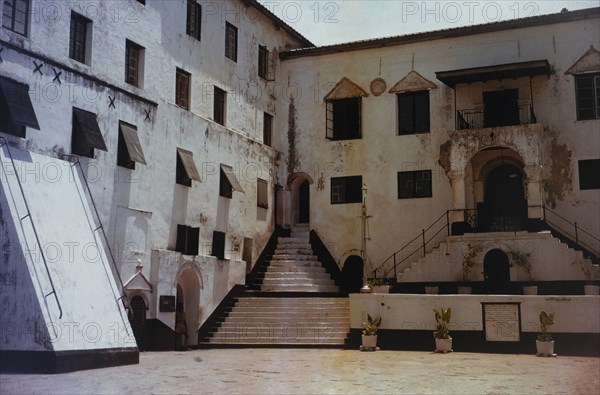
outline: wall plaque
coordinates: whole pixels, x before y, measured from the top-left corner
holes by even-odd
[[[520,341],[521,322],[520,315],[520,303],[482,303],[483,315],[483,327],[486,341],[505,342],[516,342]]]
[[[176,311],[175,306],[175,296],[163,295],[162,294],[159,298],[159,311],[162,312],[174,312]]]

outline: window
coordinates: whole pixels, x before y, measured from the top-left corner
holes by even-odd
[[[421,171],[416,171],[398,172],[398,199],[432,197],[432,185],[431,170],[425,170]]]
[[[257,183],[257,206],[263,208],[267,209],[268,207],[268,185],[267,181],[258,178]]]
[[[4,77],[0,77],[0,132],[9,134],[24,138],[26,137],[26,126],[40,130],[39,126],[31,100],[29,96],[29,86]]]
[[[264,79],[268,79],[269,69],[269,52],[265,46],[259,45],[258,56],[258,75]]]
[[[225,260],[225,239],[226,233],[217,231],[214,231],[213,234],[212,246],[212,250],[211,255],[216,257],[220,260]]]
[[[186,32],[187,34],[199,40],[201,39],[201,24],[202,12],[201,5],[194,0],[187,0],[187,9]]]
[[[195,228],[185,225],[177,224],[177,230],[176,251],[180,252],[185,255],[198,255],[199,247],[199,232],[200,228]]]
[[[579,75],[575,76],[576,94],[577,118],[579,120],[600,119],[600,73],[595,74]]]
[[[237,27],[234,26],[227,22],[226,25],[225,49],[225,56],[233,61],[237,62],[237,51],[238,31]]]
[[[219,124],[224,126],[226,117],[226,92],[223,90],[215,86],[214,89],[214,98],[213,117],[214,121]]]
[[[2,27],[27,37],[29,5],[29,0],[3,0],[3,12]]]
[[[263,143],[268,146],[271,146],[272,142],[272,133],[273,117],[269,114],[268,113],[264,113],[263,120]]]
[[[332,100],[326,101],[326,117],[327,139],[338,140],[357,139],[361,138],[361,96],[354,98]]]
[[[191,74],[178,68],[176,70],[176,95],[175,99],[176,105],[189,110],[190,86]]]
[[[128,124],[124,122],[119,122],[119,129],[118,145],[117,156],[117,165],[123,167],[130,169],[135,169],[135,163],[146,164],[145,159],[138,136],[136,126]]]
[[[201,180],[193,158],[193,153],[190,151],[181,148],[177,148],[176,178],[176,183],[184,186],[191,187],[192,183],[192,180],[199,182],[201,182]]]
[[[580,190],[585,190],[600,189],[600,159],[594,159],[592,160],[581,160],[578,162],[579,174],[579,178]]]
[[[92,158],[94,157],[94,149],[97,149],[107,151],[104,139],[99,128],[96,118],[97,114],[74,107],[73,112],[72,123],[73,127],[72,131],[71,154]]]
[[[133,42],[126,39],[125,71],[125,82],[140,88],[143,80],[144,48]]]
[[[143,5],[147,4],[146,3],[146,0],[135,0],[138,2],[142,4]]]
[[[343,177],[331,178],[331,204],[360,203],[362,202],[362,176],[351,176],[349,177]]]
[[[429,99],[429,91],[418,91],[398,94],[398,106],[399,128],[398,134],[403,135],[429,132],[430,128]]]
[[[70,41],[69,54],[70,58],[80,62],[89,64],[90,56],[89,54],[91,33],[91,21],[88,19],[74,12],[71,12],[70,33]]]
[[[219,192],[220,196],[231,199],[233,191],[235,190],[243,193],[244,191],[239,182],[234,172],[232,167],[227,165],[221,164],[220,175],[220,181]]]

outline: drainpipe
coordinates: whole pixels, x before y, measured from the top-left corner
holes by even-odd
[[[367,215],[366,198],[368,189],[365,183],[361,188],[362,194],[361,223],[361,255],[363,262],[363,286],[360,291],[362,293],[371,293],[372,289],[367,281],[367,274],[366,270],[367,260],[367,240],[368,238],[366,230],[367,219],[371,217]]]

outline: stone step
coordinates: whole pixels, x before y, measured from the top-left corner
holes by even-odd
[[[264,344],[271,345],[275,344],[280,345],[304,345],[308,346],[315,345],[337,345],[341,346],[345,345],[345,338],[337,337],[331,337],[317,338],[313,337],[303,338],[295,338],[290,336],[279,338],[271,336],[255,337],[250,338],[241,336],[221,337],[216,335],[209,339],[209,343],[218,344]]]
[[[307,249],[311,249],[312,251],[312,246],[308,243],[278,243],[276,247],[277,249],[292,248]]]
[[[316,264],[304,263],[282,263],[278,264],[273,264],[268,267],[265,273],[281,273],[285,272],[304,273],[326,273],[326,269],[321,266]]]
[[[262,316],[259,318],[246,317],[242,316],[236,316],[234,317],[229,317],[223,322],[219,328],[219,330],[228,330],[241,329],[245,327],[249,328],[276,327],[287,327],[294,326],[302,328],[306,327],[315,328],[328,328],[333,331],[335,330],[339,331],[346,332],[350,324],[350,320],[346,317],[324,317],[324,319],[312,321],[306,320],[288,320],[279,316],[267,317],[269,316]]]
[[[303,261],[307,260],[312,261],[316,261],[318,260],[317,256],[313,255],[290,254],[274,254],[272,257],[272,261],[278,261],[276,260],[282,261],[289,260],[294,261],[298,261],[302,260]]]
[[[313,255],[313,250],[310,248],[299,248],[293,247],[291,248],[287,247],[285,248],[277,248],[274,252],[275,255],[304,255],[302,254],[309,255]]]
[[[243,296],[236,300],[236,305],[247,305],[258,306],[262,305],[297,306],[312,306],[335,305],[349,306],[349,302],[347,298],[321,297],[298,297],[292,298],[288,297],[284,298],[272,297],[261,297]]]
[[[331,275],[326,272],[306,272],[299,271],[295,272],[265,272],[265,279],[275,279],[296,278],[325,278],[330,279]]]
[[[292,231],[290,235],[291,238],[296,238],[300,239],[309,240],[310,238],[310,233],[307,231]]]
[[[286,317],[285,311],[278,314],[257,314],[256,316],[250,315],[255,313],[234,314],[232,313],[227,317],[221,325],[228,323],[240,325],[242,324],[247,326],[252,325],[261,325],[265,324],[274,325],[278,325],[294,323],[304,325],[316,325],[327,324],[332,327],[346,326],[351,325],[348,316],[348,312],[342,312],[336,315],[331,316],[315,317],[312,315],[294,315],[294,320],[290,320],[289,313]]]
[[[278,240],[278,245],[279,243],[286,244],[306,244],[308,243],[308,239],[304,238],[295,238],[289,237],[285,238],[279,237]]]
[[[302,277],[276,278],[263,278],[263,285],[269,285],[273,284],[280,285],[290,285],[294,284],[305,285],[334,285],[334,281],[330,278],[313,278],[306,276]]]
[[[335,293],[339,292],[339,287],[332,285],[323,285],[301,284],[293,284],[289,285],[281,284],[274,285],[262,285],[261,290],[265,292],[328,292]]]

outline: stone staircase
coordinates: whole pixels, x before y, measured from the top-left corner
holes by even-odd
[[[291,231],[291,237],[283,237],[278,239],[278,243],[262,282],[261,290],[268,292],[329,292],[338,293],[339,289],[313,253],[309,240],[309,230],[308,225],[298,225]]]
[[[300,225],[293,228],[289,237],[278,237],[276,248],[271,257],[259,287],[253,284],[255,291],[247,290],[241,295],[233,299],[220,318],[212,333],[204,342],[203,346],[245,347],[269,346],[344,347],[350,328],[349,298],[339,297],[339,288],[313,252],[310,242],[308,225]]]

